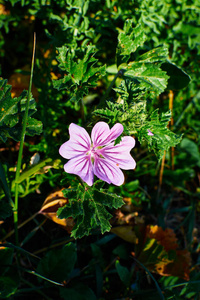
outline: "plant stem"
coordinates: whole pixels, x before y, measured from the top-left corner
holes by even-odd
[[[33,52],[32,57],[31,72],[29,86],[26,104],[25,111],[22,123],[22,129],[20,142],[20,146],[18,156],[16,171],[15,178],[15,198],[13,210],[14,225],[15,233],[15,237],[16,245],[19,246],[18,231],[18,199],[19,183],[17,183],[20,175],[20,173],[22,162],[23,147],[25,136],[27,122],[28,116],[29,104],[31,96],[32,81],[35,53],[36,38],[36,34],[34,32]]]
[[[104,95],[101,99],[100,102],[99,106],[100,108],[101,104],[103,105],[105,100],[108,96],[112,88],[115,83],[116,79],[120,76],[122,76],[124,73],[124,69],[120,69],[117,73],[112,81],[109,86]]]

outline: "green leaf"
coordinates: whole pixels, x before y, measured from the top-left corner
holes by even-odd
[[[141,143],[143,140],[147,140],[149,149],[154,151],[156,155],[160,160],[164,154],[165,149],[166,151],[171,147],[175,147],[181,140],[182,139],[182,135],[178,135],[174,133],[167,128],[168,123],[171,117],[171,112],[162,113],[160,117],[158,113],[158,112],[158,108],[157,110],[153,111],[149,119],[146,123],[138,132],[138,138]],[[148,135],[148,130],[150,130],[153,135],[153,136]]]
[[[168,51],[166,47],[162,46],[163,47],[158,47],[149,51],[142,55],[140,55],[136,61],[130,62],[126,65],[123,65],[124,77],[133,80],[137,80],[143,88],[156,92],[157,95],[164,91],[167,86],[167,82],[169,77],[160,67],[163,62],[167,59],[168,55]]]
[[[63,207],[59,208],[57,213],[59,218],[64,218],[73,217],[76,223],[72,231],[72,236],[75,238],[80,238],[91,233],[92,229],[100,228],[102,234],[110,230],[111,226],[108,220],[113,216],[107,211],[106,207],[118,209],[117,208],[121,207],[124,203],[121,197],[116,195],[108,192],[102,189],[99,190],[94,187],[96,186],[91,187],[79,185],[76,191],[71,189],[67,190],[64,190],[64,196],[68,198],[69,203]]]
[[[10,190],[7,183],[5,172],[2,164],[0,162],[0,183],[1,183],[6,197],[10,204],[12,203],[13,204],[11,196]],[[0,219],[2,216],[0,212],[0,214]],[[7,212],[7,209],[6,210]],[[9,212],[9,209],[8,210]],[[9,214],[8,215],[9,217]]]
[[[164,91],[167,85],[168,75],[160,67],[163,62],[165,62],[168,56],[168,50],[165,46],[161,46],[151,50],[137,57],[136,61],[128,61],[131,57],[131,53],[134,53],[139,47],[143,46],[146,39],[144,32],[144,27],[140,22],[134,29],[132,20],[127,20],[124,27],[123,32],[119,33],[118,39],[117,58],[117,62],[118,70],[123,70],[123,74],[124,78],[128,78],[135,82],[139,82],[141,86],[153,91],[158,94]]]
[[[198,165],[196,166],[200,167],[200,155],[199,150],[197,144],[190,140],[186,138],[183,138],[180,144],[181,153],[182,157],[180,157],[183,162],[183,160],[188,163],[186,164],[191,166],[194,165]]]
[[[119,261],[118,259],[115,264],[116,269],[119,276],[121,280],[124,284],[125,286],[129,286],[131,277],[131,274],[126,267],[122,266]]]
[[[120,32],[118,38],[118,48],[117,65],[119,66],[121,63],[122,58],[119,56],[126,56],[128,57],[124,61],[128,59],[131,53],[135,52],[138,48],[139,47],[143,45],[146,39],[146,35],[145,35],[143,26],[139,23],[134,29],[134,25],[132,20],[126,20],[124,25],[123,32]]]
[[[166,72],[169,77],[167,88],[169,90],[180,90],[184,88],[188,85],[191,80],[190,76],[181,69],[174,64],[170,62],[167,62],[162,64],[161,69]]]
[[[12,138],[16,141],[20,140],[22,128],[22,122],[23,116],[25,112],[25,108],[27,96],[27,91],[23,91],[19,97],[11,98],[11,86],[7,84],[7,80],[0,78],[0,137],[5,143],[8,137]],[[35,100],[32,98],[30,101],[28,116],[29,115],[28,121],[26,129],[26,134],[33,136],[33,135],[42,133],[42,123],[39,121],[30,117],[30,116],[36,112]]]
[[[66,245],[61,249],[57,249],[51,250],[44,256],[39,263],[37,270],[37,272],[43,276],[59,282],[66,280],[73,269],[77,259],[76,249],[74,244],[70,243]]]
[[[94,58],[95,50],[94,46],[89,45],[86,49],[86,51],[81,53],[83,57],[79,54],[78,58],[78,52],[74,51],[74,49],[69,49],[64,46],[58,49],[59,53],[57,57],[59,63],[59,67],[66,73],[62,79],[54,80],[53,82],[54,88],[59,89],[57,90],[67,89],[70,95],[70,99],[73,100],[79,101],[84,95],[88,93],[89,88],[93,88],[97,85],[97,81],[101,75],[104,75],[106,67],[104,66],[96,67],[98,60]]]
[[[44,167],[48,164],[49,165],[52,161],[51,157],[46,159],[40,162],[35,165],[34,165],[22,172],[17,181],[14,182],[19,183],[20,183],[24,180],[30,177],[40,170],[40,169]]]

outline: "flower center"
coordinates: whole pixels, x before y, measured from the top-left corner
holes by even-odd
[[[98,150],[103,148],[102,146],[94,147],[93,147],[92,143],[90,149],[86,154],[87,156],[88,154],[91,158],[92,163],[94,163],[94,161],[97,155],[98,156],[102,158],[104,158],[99,152],[98,154]]]

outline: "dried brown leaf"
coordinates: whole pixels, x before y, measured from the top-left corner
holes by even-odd
[[[50,194],[45,200],[43,204],[39,213],[42,214],[53,221],[54,222],[60,225],[66,230],[70,233],[74,225],[74,222],[72,218],[63,219],[59,219],[57,216],[57,209],[67,204],[68,203],[68,199],[63,196],[62,190],[60,190]]]

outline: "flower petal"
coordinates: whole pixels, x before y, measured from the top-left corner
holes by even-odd
[[[89,135],[85,129],[73,123],[71,123],[69,127],[70,140],[61,145],[59,152],[61,156],[67,159],[70,159],[77,156],[85,154],[89,151],[91,145],[91,141]]]
[[[103,148],[98,150],[98,154],[100,154],[107,160],[114,163],[118,167],[126,170],[133,169],[137,166],[135,161],[130,154],[130,150],[135,146],[135,139],[129,136],[124,136],[126,137],[122,137],[122,139],[120,143],[114,146],[114,142],[108,145]]]
[[[66,172],[71,174],[75,174],[77,175],[85,182],[90,186],[94,185],[93,184],[94,178],[93,166],[91,161],[90,156],[84,155],[85,156],[81,156],[70,159],[64,166],[65,173]]]
[[[112,162],[100,157],[97,157],[94,162],[94,174],[100,179],[110,184],[111,183],[118,186],[122,185],[124,182],[124,175],[122,171],[113,163]]]
[[[119,123],[116,124],[110,129],[108,124],[104,122],[100,122],[96,123],[92,130],[91,136],[93,143],[93,147],[96,147],[105,145],[114,140],[119,136],[120,136],[123,131],[123,125]]]

